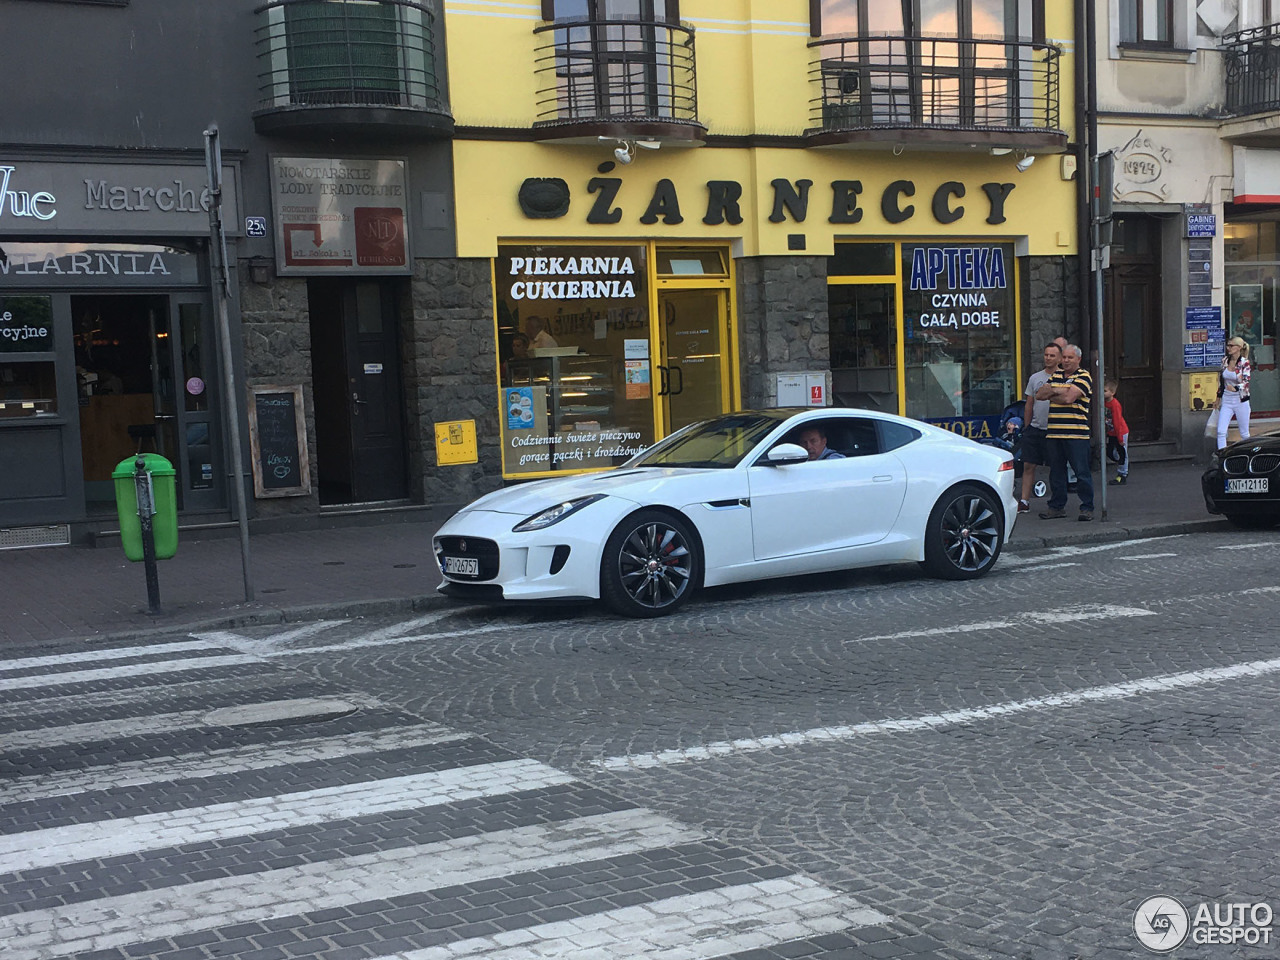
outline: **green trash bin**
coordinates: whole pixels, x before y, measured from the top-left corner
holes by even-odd
[[[135,479],[135,463],[138,458],[145,460],[145,468],[151,475],[155,515],[151,518],[156,560],[167,559],[175,556],[178,540],[175,469],[167,459],[157,454],[145,453],[122,460],[112,472],[122,542],[127,560],[138,562],[144,559],[141,523],[139,515]]]

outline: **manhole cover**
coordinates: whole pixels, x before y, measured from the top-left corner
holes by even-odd
[[[352,714],[359,709],[359,704],[340,698],[307,698],[242,705],[217,709],[205,715],[205,723],[215,726],[236,726],[290,722],[318,722]]]

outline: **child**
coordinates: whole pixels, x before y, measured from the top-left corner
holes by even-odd
[[[1129,429],[1123,415],[1121,404],[1115,397],[1117,381],[1109,378],[1104,385],[1106,440],[1106,450],[1107,458],[1117,463],[1117,475],[1110,481],[1110,485],[1126,485],[1129,469],[1128,445]]]

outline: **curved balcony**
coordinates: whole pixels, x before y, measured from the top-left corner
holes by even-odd
[[[1280,111],[1280,24],[1270,24],[1223,36],[1222,43],[1225,64],[1226,94],[1225,112],[1228,116],[1239,117]]]
[[[960,145],[1046,151],[1064,150],[1068,138],[1059,125],[1059,48],[1051,44],[1003,39],[966,39],[954,37],[846,36],[811,40],[812,59],[810,78],[817,95],[811,99],[810,128],[806,133],[811,145],[848,145],[909,144],[950,148]]]
[[[373,135],[383,139],[428,139],[452,135],[453,122],[440,78],[443,67],[436,35],[436,17],[431,7],[409,0],[274,0],[255,10],[260,102],[253,115],[256,131],[279,136],[367,137]]]
[[[539,41],[534,68],[538,86],[536,131],[550,139],[617,137],[621,139],[701,140],[706,131],[697,118],[696,65],[693,27],[661,20],[627,19],[561,20],[534,28]]]

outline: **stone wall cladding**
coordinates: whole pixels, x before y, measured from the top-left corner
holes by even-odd
[[[259,285],[244,279],[239,286],[241,327],[246,385],[276,384],[285,385],[302,383],[303,391],[312,494],[305,496],[252,499],[250,506],[251,516],[266,518],[313,513],[319,511],[316,441],[308,300],[306,277],[274,277],[269,284]],[[242,412],[247,408],[248,392],[241,399]],[[239,275],[247,278],[249,271],[241,268]],[[252,466],[246,462],[245,468],[248,472]]]
[[[775,256],[738,259],[736,264],[742,405],[747,408],[776,406],[776,386],[774,375],[778,373],[828,370],[830,365],[830,348],[826,258],[815,256]]]
[[[1043,345],[1064,334],[1071,342],[1081,345],[1087,358],[1090,347],[1080,342],[1084,334],[1085,320],[1079,295],[1076,257],[1058,257],[1029,257],[1024,260],[1022,319],[1023,368],[1024,378],[1042,367]]]
[[[422,259],[415,261],[411,287],[412,317],[404,328],[403,357],[407,410],[406,424],[411,497],[430,506],[458,506],[502,485],[500,434],[496,390],[496,360],[491,265],[489,259]],[[479,464],[437,466],[434,432],[435,422],[475,419],[479,449]]]

